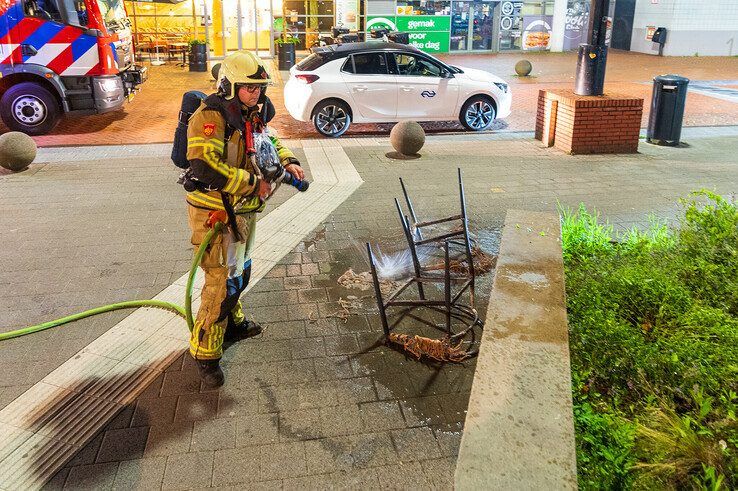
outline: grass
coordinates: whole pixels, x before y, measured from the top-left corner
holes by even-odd
[[[582,489],[733,489],[738,487],[738,240],[738,209],[734,203],[704,190],[683,201],[684,214],[678,227],[671,229],[653,218],[645,231],[635,229],[616,235],[612,227],[582,206],[576,211],[562,210],[562,233],[570,333],[579,484]]]

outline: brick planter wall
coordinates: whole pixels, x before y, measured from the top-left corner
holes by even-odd
[[[549,146],[553,146],[571,154],[616,153],[637,153],[644,99],[611,94],[600,96],[580,96],[569,90],[540,90],[538,100],[535,137]]]

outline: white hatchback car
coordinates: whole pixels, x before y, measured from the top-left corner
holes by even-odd
[[[501,78],[481,70],[451,66],[409,45],[390,43],[367,42],[313,48],[312,54],[291,69],[291,76],[284,88],[285,105],[292,117],[300,121],[312,121],[319,132],[325,136],[339,137],[347,130],[352,122],[363,123],[395,122],[405,119],[420,121],[443,121],[458,120],[469,130],[480,131],[489,128],[495,119],[507,117],[511,111],[511,94],[508,85]]]

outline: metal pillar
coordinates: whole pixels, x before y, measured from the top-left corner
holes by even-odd
[[[579,95],[592,96],[598,96],[603,94],[604,82],[608,49],[606,43],[606,37],[610,0],[591,0],[588,30],[588,43],[579,45],[579,51],[574,92]]]

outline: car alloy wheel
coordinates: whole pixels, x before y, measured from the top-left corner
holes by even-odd
[[[490,102],[483,100],[478,100],[471,104],[467,109],[464,116],[468,127],[476,131],[484,130],[491,124],[494,119],[495,113],[494,109]]]
[[[337,135],[342,133],[349,121],[348,115],[344,109],[336,105],[330,104],[323,107],[316,115],[316,125],[321,132],[327,135]]]
[[[45,103],[40,99],[32,95],[22,95],[14,100],[12,104],[13,117],[20,123],[27,126],[36,126],[44,122],[47,116],[47,109]]]

